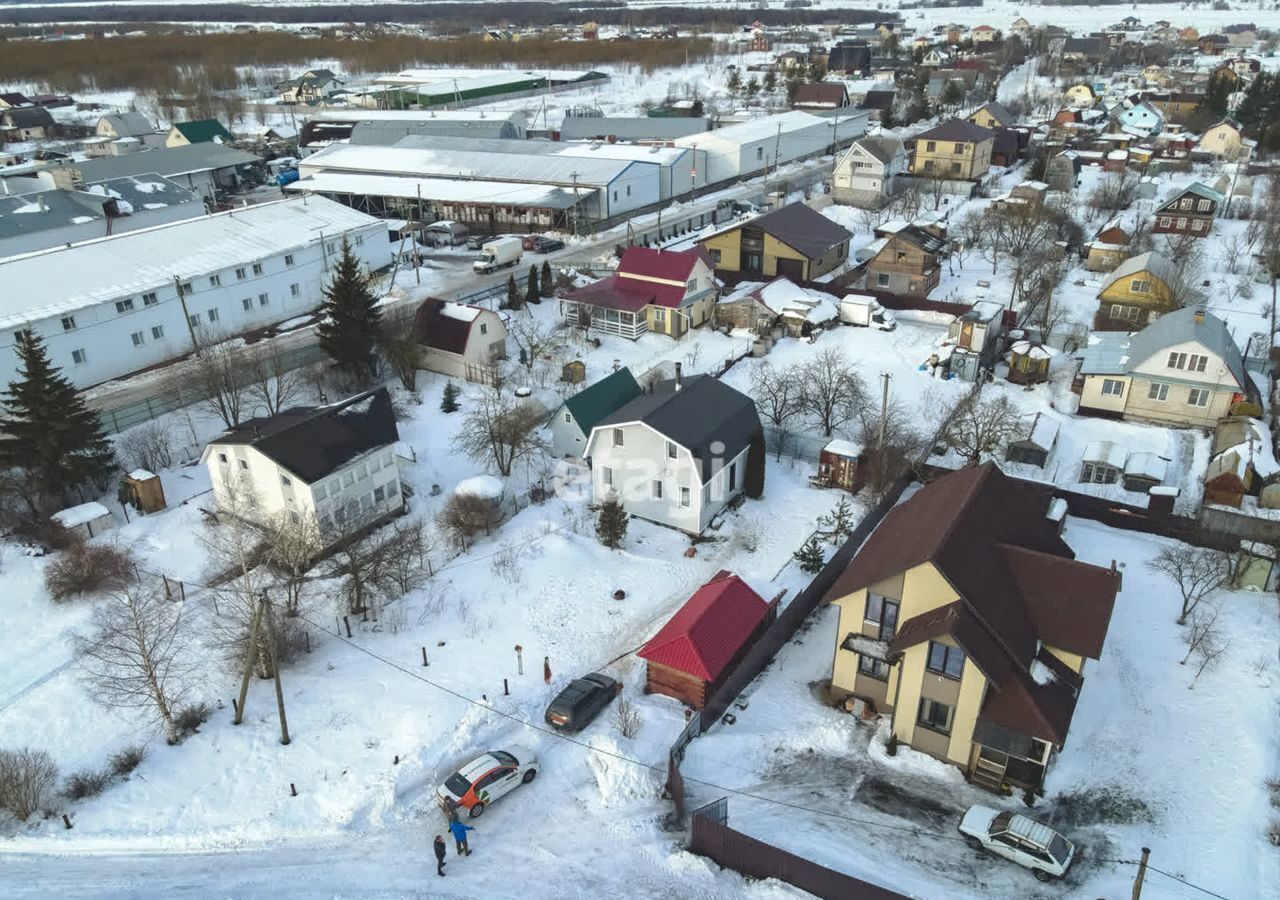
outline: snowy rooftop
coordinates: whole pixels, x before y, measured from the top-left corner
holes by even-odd
[[[481,497],[495,499],[502,497],[505,491],[505,484],[500,478],[490,475],[479,475],[460,481],[455,488],[455,494]]]
[[[863,448],[861,444],[845,439],[834,439],[823,447],[823,451],[828,452],[844,457],[857,458],[862,454]]]
[[[504,205],[516,207],[566,209],[574,207],[575,196],[571,190],[553,186],[481,180],[459,180],[444,178],[421,178],[348,172],[321,172],[285,186],[288,192],[331,193],[412,199],[419,196],[443,202],[488,203],[499,201]]]
[[[1110,441],[1092,441],[1085,445],[1082,457],[1085,462],[1102,463],[1120,469],[1124,467],[1128,455],[1126,449],[1119,445]]]
[[[1146,452],[1129,454],[1124,466],[1124,474],[1145,478],[1157,481],[1163,481],[1167,471],[1169,460],[1154,453]]]
[[[309,116],[309,121],[332,122],[371,121],[394,122],[413,122],[433,119],[447,121],[502,120],[516,118],[520,114],[480,110],[440,110],[422,111],[355,109],[317,110]]]
[[[62,510],[52,515],[52,519],[65,528],[72,528],[110,515],[109,511],[103,504],[96,502],[89,502]]]
[[[189,278],[304,247],[316,241],[321,230],[334,235],[355,228],[379,224],[378,220],[333,201],[315,198],[307,202],[294,199],[268,203],[14,257],[0,262],[0,282],[9,289],[0,296],[0,326],[11,327],[66,313],[107,300],[169,286],[178,272]]]
[[[444,304],[441,310],[441,314],[447,317],[464,322],[472,322],[484,311],[479,307],[451,302]]]

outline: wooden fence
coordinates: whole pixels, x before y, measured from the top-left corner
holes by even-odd
[[[711,859],[723,867],[732,869],[749,877],[778,879],[826,900],[908,900],[904,895],[833,870],[741,833],[728,826],[728,798],[722,798],[693,812],[689,850]]]

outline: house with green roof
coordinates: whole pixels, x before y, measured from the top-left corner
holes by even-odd
[[[215,142],[229,144],[234,140],[233,134],[215,119],[205,119],[186,122],[175,123],[166,137],[165,146],[171,148],[194,144]]]
[[[643,393],[641,388],[628,368],[623,367],[566,400],[558,410],[549,425],[554,458],[582,457],[592,430],[598,422]]]

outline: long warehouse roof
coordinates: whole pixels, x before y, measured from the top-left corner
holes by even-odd
[[[408,135],[397,139],[392,146],[412,149],[457,151],[569,157],[588,159],[623,160],[669,165],[676,163],[690,151],[686,148],[631,144],[612,144],[601,142],[559,142],[535,139],[501,138],[476,138],[456,136]],[[367,146],[375,145],[353,136],[353,144]]]
[[[478,180],[462,180],[338,172],[321,172],[290,184],[285,189],[289,191],[328,194],[348,194],[358,196],[392,197],[451,203],[477,203],[530,208],[570,209],[574,206],[575,198],[572,190],[542,185],[532,185]],[[595,189],[583,188],[578,198],[585,199]]]
[[[7,289],[0,293],[0,327],[18,326],[52,316],[66,314],[100,302],[165,287],[182,278],[213,272],[306,246],[318,234],[337,236],[349,230],[378,223],[377,219],[325,198],[298,198],[268,203],[13,257],[0,262],[0,281]]]

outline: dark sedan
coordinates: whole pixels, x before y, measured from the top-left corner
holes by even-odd
[[[552,702],[546,710],[545,719],[548,724],[560,731],[576,732],[590,724],[621,690],[621,683],[602,673],[592,673],[569,683]]]
[[[540,235],[528,235],[523,239],[522,244],[524,250],[539,253],[550,253],[565,248],[565,243],[561,240]]]

